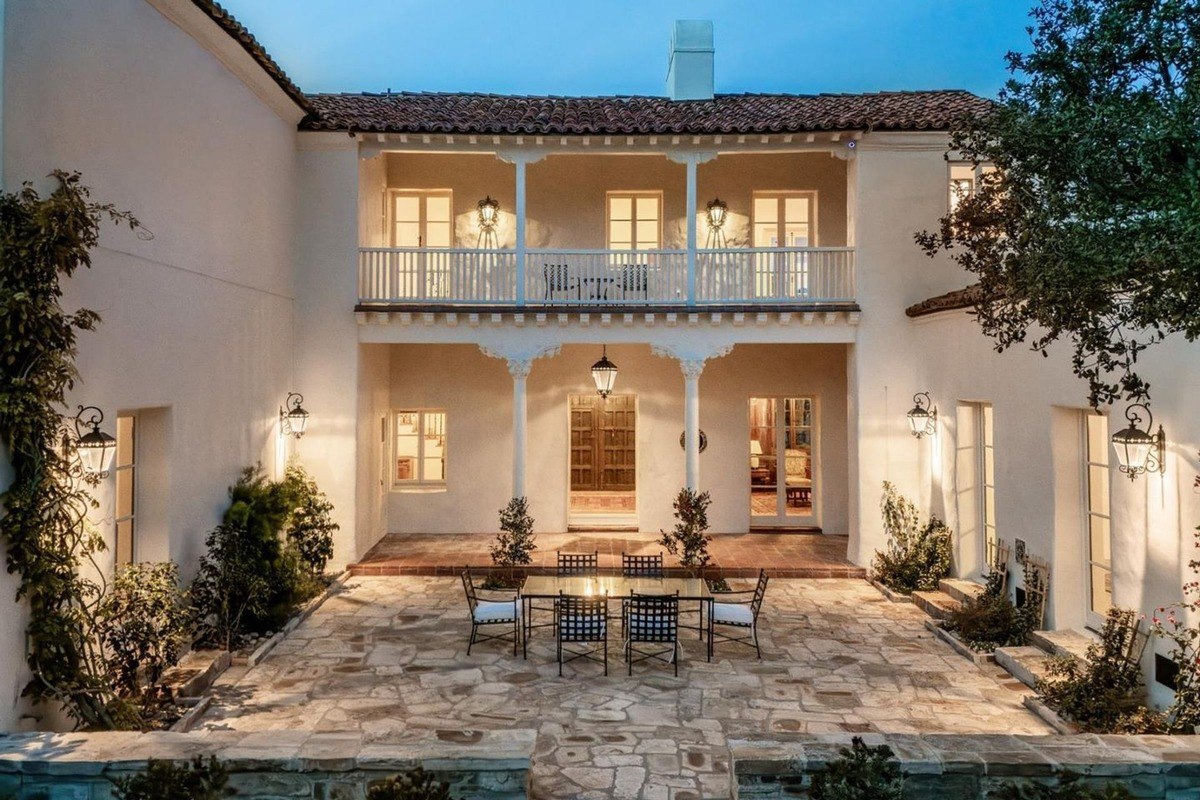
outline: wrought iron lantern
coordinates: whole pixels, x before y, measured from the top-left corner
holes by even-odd
[[[499,214],[499,203],[488,195],[484,199],[479,201],[477,205],[478,219],[481,229],[488,230],[495,228],[498,222]]]
[[[1132,481],[1140,474],[1151,472],[1165,473],[1165,435],[1161,424],[1156,432],[1151,433],[1153,426],[1153,417],[1147,405],[1139,403],[1128,406],[1125,413],[1129,426],[1113,434],[1111,440],[1118,459],[1120,472],[1127,474]],[[1143,419],[1139,409],[1145,414],[1145,428],[1140,427]]]
[[[918,392],[913,396],[914,406],[907,414],[908,419],[913,436],[919,439],[926,435],[935,434],[937,413],[936,407],[932,405],[930,394],[926,392]]]
[[[708,202],[706,207],[709,226],[716,229],[722,228],[726,221],[728,208],[727,204],[718,197]]]
[[[606,398],[611,394],[617,374],[617,366],[607,358],[605,344],[601,359],[593,364],[591,372],[599,397]]]
[[[302,406],[303,397],[300,393],[290,392],[287,397],[284,406],[280,408],[280,418],[283,429],[291,434],[297,439],[301,438],[305,432],[309,414]]]
[[[116,441],[114,437],[100,430],[100,425],[105,418],[100,408],[79,406],[74,422],[76,436],[73,445],[83,470],[85,478],[97,479],[107,477],[111,465],[116,453]],[[90,431],[83,434],[83,427],[91,427]]]

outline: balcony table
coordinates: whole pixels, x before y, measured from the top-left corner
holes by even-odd
[[[581,287],[591,285],[587,292],[590,300],[599,300],[608,301],[608,291],[610,286],[616,283],[616,277],[612,276],[582,276],[577,279]]]
[[[705,579],[665,577],[661,578],[609,576],[528,576],[518,593],[522,608],[523,658],[527,658],[527,638],[532,629],[531,608],[532,601],[540,599],[555,599],[562,595],[596,596],[603,595],[615,600],[628,599],[634,594],[647,595],[677,595],[680,601],[699,602],[700,614],[698,629],[702,638],[707,629],[706,659],[711,662],[712,654],[711,620],[714,597]],[[705,629],[706,618],[709,625]]]

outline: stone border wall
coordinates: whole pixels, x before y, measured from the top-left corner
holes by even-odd
[[[1084,734],[1067,736],[951,735],[862,735],[868,745],[889,744],[900,761],[906,780],[905,798],[937,800],[985,800],[991,791],[1006,781],[1058,784],[1064,776],[1074,774],[1093,786],[1115,781],[1128,787],[1136,797],[1157,800],[1200,797],[1200,736],[1125,736]],[[851,743],[851,735],[774,737],[770,740],[731,740],[735,780],[740,800],[804,797],[813,773],[821,770]]]
[[[360,733],[316,733],[305,731],[275,730],[258,732],[207,731],[188,733],[157,732],[39,733],[0,735],[0,800],[111,800],[113,778],[144,769],[149,758],[185,762],[196,756],[216,756],[230,773],[230,784],[242,797],[268,799],[361,800],[370,784],[419,766],[451,785],[453,797],[486,800],[522,800],[526,797],[535,730],[462,731],[463,736],[396,744],[365,743]]]

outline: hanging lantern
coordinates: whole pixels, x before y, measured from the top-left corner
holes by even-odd
[[[284,405],[280,410],[280,417],[283,428],[297,439],[301,438],[305,432],[309,414],[302,406],[303,396],[298,393],[290,392],[287,397]]]
[[[1125,413],[1129,426],[1113,434],[1111,439],[1119,464],[1119,471],[1128,475],[1132,481],[1140,474],[1151,472],[1165,473],[1165,436],[1161,424],[1155,433],[1150,432],[1153,426],[1153,417],[1147,405],[1138,403],[1130,405]],[[1137,409],[1142,409],[1146,416],[1146,427],[1141,429],[1142,416]]]
[[[488,230],[494,229],[498,222],[499,208],[499,203],[488,195],[482,200],[478,202],[477,206],[478,218],[481,229]]]
[[[611,394],[617,374],[617,368],[615,364],[607,359],[605,344],[601,359],[591,366],[591,373],[599,395],[604,399]]]
[[[103,413],[99,408],[80,406],[74,421],[76,436],[74,443],[75,452],[78,456],[86,477],[103,478],[107,476],[116,452],[116,439],[99,429],[104,417]],[[82,427],[91,427],[90,432],[83,434]],[[85,412],[92,412],[88,418],[84,419]]]
[[[726,222],[728,205],[718,197],[708,202],[706,207],[709,226],[715,229],[721,229]]]
[[[926,435],[932,435],[936,430],[936,418],[937,414],[936,407],[932,406],[929,392],[919,392],[913,396],[914,406],[907,414],[908,419],[913,436],[919,439]]]

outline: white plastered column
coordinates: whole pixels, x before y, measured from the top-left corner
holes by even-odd
[[[562,346],[558,344],[541,346],[530,349],[512,350],[480,344],[480,349],[485,355],[505,360],[509,372],[513,379],[513,428],[512,487],[513,497],[526,497],[526,486],[528,438],[527,431],[527,380],[536,359],[556,355]]]
[[[684,378],[684,425],[685,487],[698,492],[700,485],[700,414],[699,379],[708,360],[726,355],[732,350],[733,345],[720,345],[707,348],[687,349],[670,346],[652,346],[652,351],[655,355],[677,359]]]

